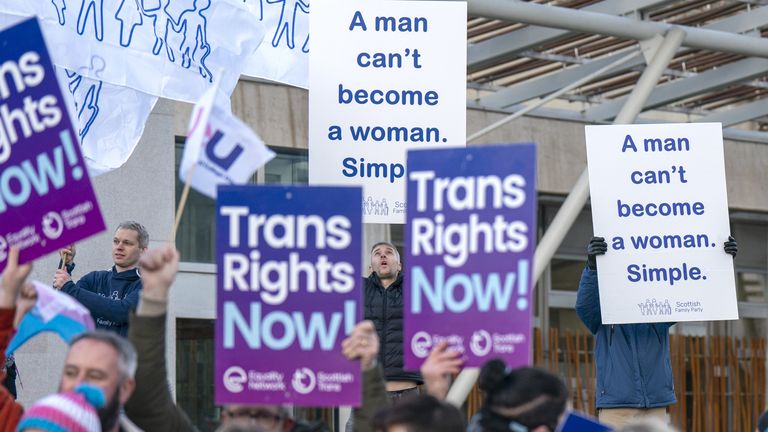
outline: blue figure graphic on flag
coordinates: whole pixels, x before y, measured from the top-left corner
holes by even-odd
[[[175,56],[167,42],[168,30],[171,25],[171,20],[166,9],[172,0],[165,0],[165,8],[159,0],[154,4],[147,8],[147,2],[143,0],[139,0],[142,12],[142,14],[152,21],[155,41],[152,51],[154,55],[159,55],[164,43],[166,47],[166,54],[170,62],[175,62]]]
[[[143,24],[143,18],[140,6],[138,2],[139,0],[122,0],[115,14],[116,20],[120,22],[120,42],[121,46],[126,47],[130,46],[134,31],[136,27]]]
[[[85,80],[83,76],[77,73],[64,69],[68,78],[68,87],[70,92],[73,96],[80,128],[79,135],[81,143],[88,133],[92,125],[99,113],[99,98],[102,86],[102,81],[92,80]]]
[[[182,66],[188,69],[193,63],[199,64],[198,69],[202,76],[212,82],[212,75],[205,63],[206,59],[211,52],[211,48],[207,40],[207,20],[203,14],[210,6],[210,0],[195,0],[193,4],[193,9],[187,9],[182,12],[178,20],[179,31],[184,37],[180,45],[179,50],[182,56]]]
[[[58,17],[58,21],[60,25],[64,25],[65,23],[65,19],[64,10],[66,9],[66,5],[65,0],[51,0],[51,3],[55,6]]]
[[[295,49],[296,31],[296,20],[299,13],[309,14],[309,0],[265,0],[270,4],[282,3],[282,8],[280,17],[280,21],[272,40],[272,45],[275,47],[279,46],[281,40],[285,34],[287,46],[291,49]],[[307,34],[302,46],[302,52],[308,53],[308,43],[309,35]]]
[[[81,36],[85,31],[89,15],[92,15],[96,39],[102,42],[103,38],[103,0],[80,0],[82,1],[76,29]]]

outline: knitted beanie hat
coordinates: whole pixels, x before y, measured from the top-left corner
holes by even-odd
[[[101,423],[96,409],[105,405],[105,398],[103,392],[98,388],[91,385],[82,384],[73,391],[54,394],[41,399],[25,412],[17,428],[17,432],[21,432],[29,428],[33,428],[51,432],[101,432]]]

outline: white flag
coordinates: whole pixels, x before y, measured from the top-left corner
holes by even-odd
[[[229,112],[215,103],[217,88],[213,87],[207,91],[195,106],[190,121],[179,176],[185,183],[189,177],[190,185],[200,192],[212,198],[216,198],[216,189],[217,185],[245,184],[257,169],[276,156],[249,127]]]
[[[117,86],[98,80],[91,79],[71,71],[55,66],[67,102],[71,104],[71,119],[77,119],[79,130],[78,134],[82,153],[91,176],[96,176],[121,167],[130,157],[142,135],[146,121],[158,98],[126,87]]]
[[[309,18],[309,0],[244,0],[252,12],[264,26],[266,34],[262,43],[256,51],[249,59],[243,74],[266,79],[308,89]]]
[[[213,81],[220,81],[223,93],[230,95],[236,84],[248,58],[253,54],[263,38],[264,30],[260,22],[240,0],[79,0],[1,0],[0,12],[20,16],[38,16],[54,63],[82,75],[120,86],[129,87],[151,95],[191,102],[197,101]]]

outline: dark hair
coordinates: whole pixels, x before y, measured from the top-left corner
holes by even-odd
[[[396,246],[395,246],[391,243],[385,241],[381,241],[376,243],[372,246],[370,253],[373,254],[374,250],[379,246],[383,245],[391,247],[393,250],[399,262],[400,260],[400,255],[398,250]]]
[[[485,392],[485,398],[480,414],[480,423],[484,431],[509,431],[511,423],[516,423],[530,429],[545,425],[553,432],[557,427],[560,417],[565,410],[568,397],[568,391],[563,381],[558,377],[546,371],[537,368],[527,367],[509,370],[502,360],[490,360],[482,369],[479,378],[479,388]]]
[[[387,431],[389,427],[398,426],[404,427],[410,432],[465,432],[465,426],[462,415],[457,408],[445,402],[440,401],[430,395],[421,395],[404,399],[396,404],[378,412],[371,421],[375,431]]]

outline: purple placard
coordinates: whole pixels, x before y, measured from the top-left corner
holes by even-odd
[[[404,344],[406,369],[418,369],[433,346],[446,339],[453,349],[464,353],[465,366],[480,366],[491,358],[502,358],[512,367],[531,364],[532,261],[536,229],[535,144],[513,145],[410,151],[408,157],[406,256]]]
[[[15,245],[20,247],[20,262],[28,262],[62,247],[103,231],[105,226],[78,144],[77,132],[72,126],[38,22],[33,17],[0,32],[0,62],[3,66],[3,72],[0,76],[0,271],[6,266],[8,246]]]
[[[346,359],[341,352],[341,343],[360,319],[361,281],[361,188],[341,187],[221,186],[217,192],[217,304],[215,370],[216,403],[221,404],[291,404],[301,406],[320,406],[359,405],[361,401],[360,363]]]

